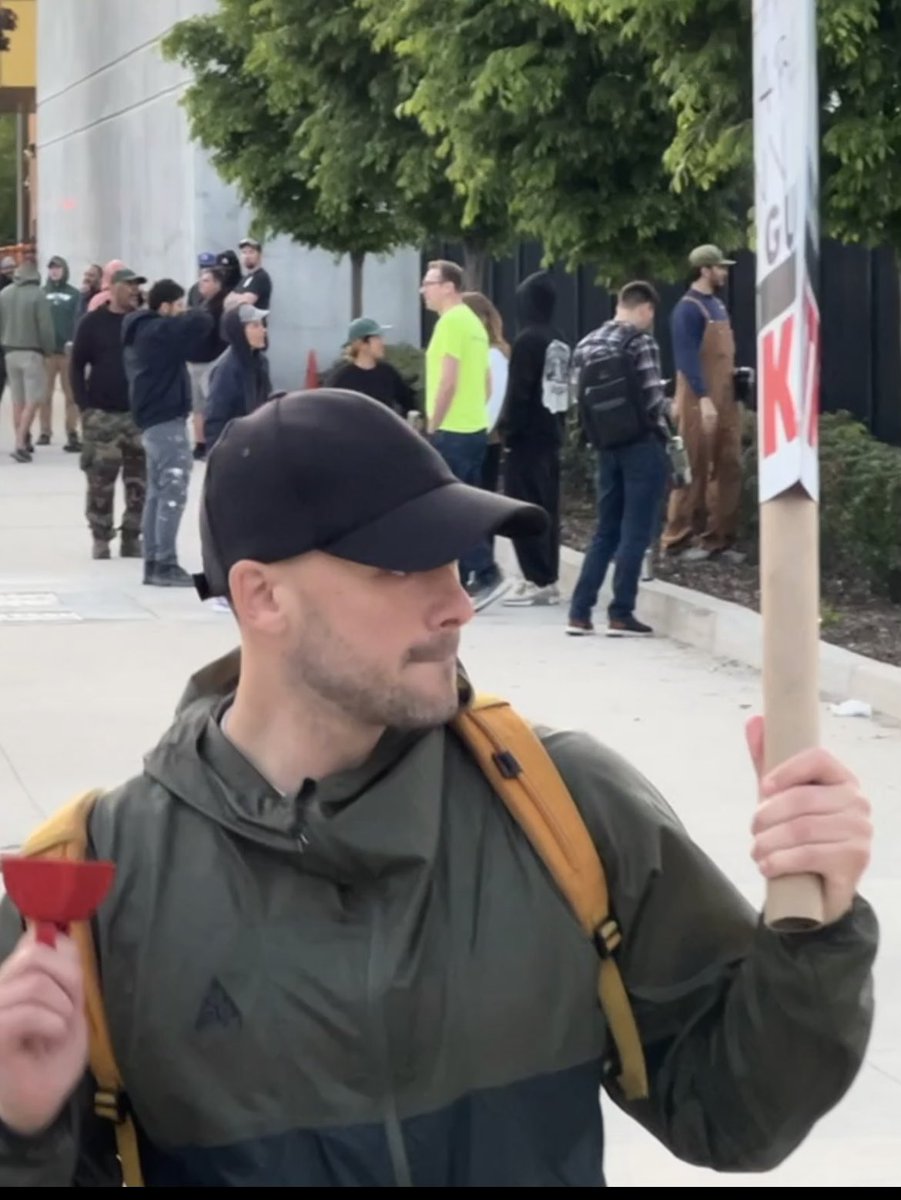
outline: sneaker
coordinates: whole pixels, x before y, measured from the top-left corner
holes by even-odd
[[[63,448],[65,452],[72,453],[80,453],[83,448],[82,443],[77,434],[73,432],[68,435],[67,441]]]
[[[120,542],[120,557],[125,558],[143,558],[141,535],[123,533]]]
[[[540,587],[528,581],[522,580],[516,585],[511,593],[504,598],[503,605],[512,607],[549,606],[559,604],[560,600],[559,587],[555,584]]]
[[[31,434],[26,437],[25,450],[31,455],[33,455],[35,449]]]
[[[93,560],[109,560],[111,557],[109,542],[104,540],[95,538],[93,542],[92,553]]]
[[[18,463],[31,463],[33,460],[32,454],[26,449],[18,448],[11,452],[11,458]]]
[[[719,556],[721,560],[729,565],[738,566],[744,564],[748,557],[742,552],[732,549],[727,549]]]
[[[495,576],[484,582],[480,583],[474,581],[466,588],[472,601],[474,611],[479,612],[488,607],[506,593],[510,586],[509,582],[498,572]]]
[[[588,620],[571,617],[568,620],[566,631],[567,635],[576,637],[591,636],[596,632],[592,622]]]
[[[653,636],[654,632],[653,628],[639,621],[633,615],[626,618],[609,618],[605,636],[613,638],[644,637]]]
[[[680,561],[689,564],[695,564],[709,561],[713,556],[712,551],[701,546],[695,546],[686,550],[679,555]]]
[[[149,581],[152,585],[173,588],[194,588],[194,582],[192,576],[177,564],[158,565]]]
[[[143,584],[148,585],[155,585],[155,579],[157,568],[156,563],[145,559],[144,563],[143,580]]]
[[[48,433],[41,433],[38,438],[37,443],[38,446],[49,446],[51,443],[51,435]]]

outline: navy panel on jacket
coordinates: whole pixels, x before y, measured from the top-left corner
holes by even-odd
[[[471,1093],[437,1112],[409,1118],[401,1123],[412,1185],[423,1187],[594,1187],[603,1186],[603,1130],[599,1096],[602,1074],[600,1062],[591,1062],[548,1075]],[[294,1130],[222,1147],[189,1147],[163,1152],[143,1143],[141,1153],[147,1187],[243,1186],[370,1187],[398,1185],[385,1125],[366,1124],[340,1129]]]

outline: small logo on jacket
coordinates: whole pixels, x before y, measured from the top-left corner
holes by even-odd
[[[242,1016],[235,1003],[218,979],[214,978],[205,995],[195,1022],[195,1031],[201,1032],[214,1027],[225,1028],[240,1028],[242,1024]]]

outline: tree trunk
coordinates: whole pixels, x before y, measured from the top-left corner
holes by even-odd
[[[464,286],[469,290],[484,291],[486,272],[488,261],[487,249],[482,242],[463,240],[464,269]]]
[[[351,319],[355,319],[363,315],[363,286],[365,253],[356,252],[351,255]]]

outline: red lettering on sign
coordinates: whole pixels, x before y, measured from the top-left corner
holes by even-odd
[[[798,437],[798,425],[789,377],[795,320],[794,315],[788,315],[778,330],[772,330],[764,336],[762,359],[763,452],[765,458],[772,456],[778,448],[777,413],[780,420],[786,441],[790,443]]]
[[[805,324],[807,341],[804,372],[806,440],[812,448],[818,445],[818,426],[820,407],[820,318],[818,309],[809,290],[805,294]]]

